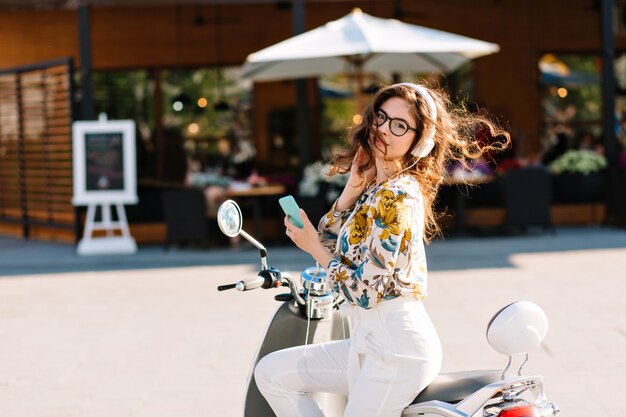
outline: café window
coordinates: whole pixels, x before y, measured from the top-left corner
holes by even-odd
[[[135,70],[131,71],[95,71],[93,75],[94,107],[96,116],[104,112],[109,120],[120,120],[129,119],[135,121],[136,129],[137,162],[137,176],[142,177],[154,177],[156,172],[155,163],[155,149],[154,142],[156,126],[154,92],[155,88],[154,77],[148,70]]]
[[[120,119],[131,119],[136,121],[142,140],[147,141],[151,140],[155,127],[154,96],[154,82],[148,71],[142,70],[135,71],[101,71],[93,73],[94,97],[95,114],[106,113],[109,120]]]
[[[167,143],[181,143],[191,171],[226,171],[232,168],[222,166],[225,159],[234,158],[246,172],[220,172],[225,175],[244,176],[249,173],[251,163],[255,153],[252,141],[250,105],[251,95],[251,82],[241,81],[237,67],[163,71],[162,78],[163,101],[162,106],[164,135]]]
[[[542,140],[544,149],[549,149],[559,145],[565,149],[579,148],[583,141],[597,142],[601,140],[602,128],[602,100],[600,80],[600,62],[598,57],[593,55],[544,54],[539,61],[540,83],[542,91],[542,107],[545,131]]]
[[[318,81],[318,91],[321,109],[321,127],[320,131],[321,137],[321,150],[322,156],[325,160],[329,160],[339,147],[346,146],[347,132],[350,126],[354,124],[354,119],[357,111],[356,104],[356,99],[353,92],[353,86],[346,82],[345,77],[341,76],[327,76],[321,77]]]
[[[250,131],[250,82],[241,82],[237,67],[221,68],[176,69],[125,71],[102,71],[94,73],[94,99],[96,114],[105,112],[110,120],[119,119],[133,119],[137,125],[138,177],[158,177],[171,180],[183,180],[188,170],[202,170],[210,168],[212,163],[234,148],[246,148],[248,160],[254,154]]]

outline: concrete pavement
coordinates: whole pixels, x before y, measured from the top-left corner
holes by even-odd
[[[267,291],[217,293],[216,286],[253,274],[258,266],[257,254],[253,249],[163,252],[160,248],[143,248],[134,256],[78,257],[71,246],[0,238],[0,417],[100,417],[239,416],[251,360],[269,317],[278,305]],[[430,272],[427,305],[444,345],[444,371],[503,368],[507,360],[487,346],[484,331],[492,313],[512,301],[526,298],[544,307],[550,321],[550,330],[542,347],[532,354],[524,372],[544,374],[548,396],[561,405],[563,415],[574,417],[591,415],[622,416],[626,411],[619,392],[626,381],[626,308],[622,300],[626,289],[626,231],[617,229],[578,229],[558,229],[555,235],[454,239],[434,242],[427,248]],[[311,263],[310,258],[293,247],[269,248],[269,263],[294,274]]]

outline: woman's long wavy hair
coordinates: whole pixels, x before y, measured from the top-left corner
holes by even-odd
[[[399,97],[409,102],[411,114],[417,123],[413,141],[401,164],[403,172],[414,176],[419,183],[424,199],[425,221],[425,241],[429,241],[441,233],[438,221],[440,214],[435,211],[434,204],[439,187],[444,178],[447,164],[456,161],[466,168],[471,160],[475,160],[488,153],[501,150],[510,145],[510,135],[493,121],[484,116],[471,113],[463,106],[455,106],[444,91],[423,86],[431,95],[437,108],[437,121],[432,120],[428,105],[420,94],[411,87],[402,85],[391,85],[378,91],[371,104],[363,110],[361,122],[349,129],[348,141],[351,146],[350,150],[334,157],[330,175],[349,172],[359,147],[363,148],[369,159],[358,167],[358,172],[362,173],[374,165],[375,140],[380,138],[380,133],[374,123],[375,114],[386,100],[395,97]],[[419,159],[411,154],[423,137],[425,132],[429,132],[435,122],[435,146],[427,156]],[[476,138],[476,132],[486,129],[497,140],[490,144],[482,144]]]

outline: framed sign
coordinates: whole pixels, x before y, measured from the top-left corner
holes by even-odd
[[[73,143],[73,205],[101,204],[106,203],[137,204],[136,179],[135,133],[135,123],[131,120],[117,120],[109,121],[102,119],[98,121],[77,121],[73,123],[72,131]]]

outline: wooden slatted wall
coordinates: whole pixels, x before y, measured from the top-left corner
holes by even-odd
[[[19,226],[22,237],[36,236],[43,229],[65,229],[75,235],[76,229],[76,212],[71,202],[72,194],[72,149],[71,128],[73,119],[74,91],[72,79],[72,63],[70,58],[36,65],[0,71],[0,224]],[[44,234],[50,235],[50,230]]]

